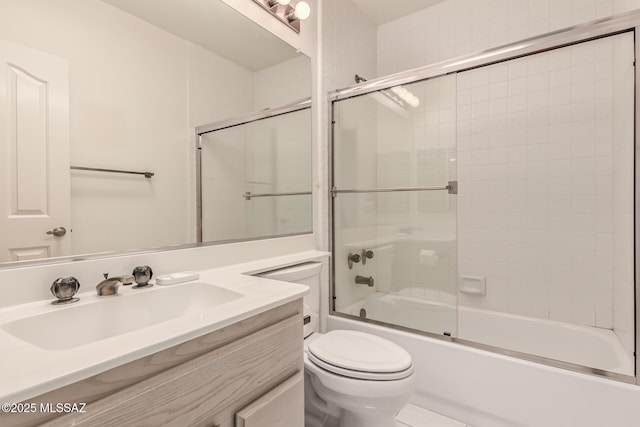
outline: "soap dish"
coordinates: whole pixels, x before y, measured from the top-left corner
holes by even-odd
[[[163,275],[156,277],[156,285],[171,285],[199,279],[200,276],[198,272],[184,271],[185,272],[180,272]]]

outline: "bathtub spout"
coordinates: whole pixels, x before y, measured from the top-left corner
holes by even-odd
[[[369,286],[369,287],[373,287],[374,285],[374,279],[372,276],[366,277],[357,275],[355,278],[355,283],[358,284],[365,284]]]

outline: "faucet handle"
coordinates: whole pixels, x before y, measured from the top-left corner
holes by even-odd
[[[59,278],[55,280],[52,284],[50,288],[51,294],[58,299],[51,303],[55,305],[62,304],[71,303],[79,300],[79,298],[74,298],[74,296],[78,291],[80,287],[79,281],[74,277],[68,277],[64,278]]]
[[[349,252],[348,257],[348,268],[351,269],[353,268],[353,264],[355,263],[359,263],[361,258],[361,256],[360,255],[356,253],[356,254]]]
[[[136,288],[149,287],[154,285],[148,283],[153,276],[153,270],[148,266],[138,266],[134,268],[132,273],[136,283],[138,283],[133,287]]]
[[[362,260],[362,264],[365,265],[367,259],[372,259],[374,256],[374,252],[371,250],[362,249],[361,254]]]

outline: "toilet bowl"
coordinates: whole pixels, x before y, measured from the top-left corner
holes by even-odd
[[[313,393],[325,402],[324,412],[339,419],[339,427],[395,427],[395,416],[409,401],[413,393],[414,383],[413,365],[409,354],[400,347],[377,336],[356,331],[335,330],[324,334],[314,334],[315,339],[305,346],[304,362],[306,378],[311,384],[305,384],[305,393]],[[321,403],[314,408],[322,407]]]
[[[351,330],[335,330],[322,334],[318,332],[319,295],[321,263],[306,263],[294,266],[258,274],[266,278],[303,284],[310,287],[309,295],[304,298],[305,323],[304,338],[305,400],[306,427],[395,427],[395,415],[410,401],[414,388],[414,376],[411,356],[402,347],[375,335]]]

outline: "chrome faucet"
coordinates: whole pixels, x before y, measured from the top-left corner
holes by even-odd
[[[108,273],[104,273],[104,278],[106,278],[96,285],[96,291],[99,296],[105,296],[116,295],[118,292],[118,287],[120,284],[129,285],[133,284],[134,278],[132,275],[126,275],[113,277],[109,278]]]
[[[372,276],[366,277],[358,275],[355,278],[355,283],[358,284],[365,284],[369,286],[369,287],[373,287],[374,285],[374,279]]]

